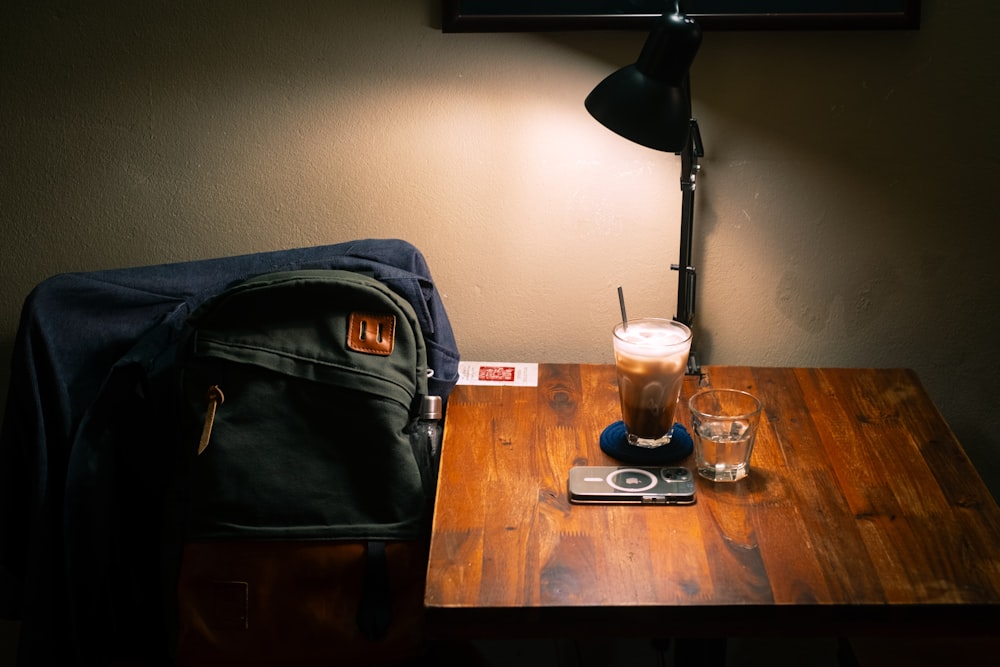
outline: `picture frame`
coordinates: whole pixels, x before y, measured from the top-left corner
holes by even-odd
[[[920,21],[920,0],[686,0],[680,3],[682,11],[707,30],[755,30],[918,29]],[[674,2],[662,0],[442,0],[442,32],[572,31],[577,30],[648,30],[656,17],[673,8]]]

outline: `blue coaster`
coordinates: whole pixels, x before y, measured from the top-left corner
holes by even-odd
[[[607,426],[600,436],[600,448],[609,456],[625,463],[641,465],[656,465],[673,463],[690,455],[693,450],[693,442],[691,436],[681,424],[675,423],[673,430],[673,435],[670,443],[656,448],[646,448],[628,444],[624,422],[619,420]]]

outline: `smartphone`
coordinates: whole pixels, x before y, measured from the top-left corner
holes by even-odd
[[[572,503],[585,504],[670,504],[685,505],[695,503],[695,482],[691,471],[686,468],[677,466],[576,466],[571,468],[569,475],[569,498]]]

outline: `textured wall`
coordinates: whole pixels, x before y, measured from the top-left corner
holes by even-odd
[[[33,285],[53,273],[174,261],[341,241],[364,236],[404,237],[424,250],[442,290],[466,359],[606,362],[611,360],[610,328],[617,315],[616,286],[624,285],[631,315],[673,315],[679,208],[678,159],[624,142],[588,118],[582,99],[605,74],[635,58],[645,35],[635,33],[441,34],[435,0],[375,0],[368,2],[117,2],[99,3],[6,3],[0,35],[0,253],[4,283],[0,300],[0,352],[9,357],[21,302]],[[707,363],[915,367],[970,453],[1000,492],[1000,409],[995,218],[998,212],[997,43],[992,31],[1000,14],[997,2],[962,2],[964,15],[927,1],[920,32],[708,33],[693,69],[695,104],[707,152],[699,182],[695,254],[700,277],[697,343]]]

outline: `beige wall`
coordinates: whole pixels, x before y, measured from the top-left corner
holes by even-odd
[[[679,208],[678,159],[622,141],[588,117],[582,99],[603,76],[636,57],[643,33],[441,34],[436,0],[137,2],[103,3],[27,3],[2,20],[0,159],[0,352],[9,357],[21,302],[34,284],[55,273],[174,261],[335,242],[361,237],[402,237],[422,248],[432,266],[466,359],[609,362],[609,328],[618,315],[615,287],[624,285],[631,315],[673,315]],[[927,0],[920,32],[708,33],[693,69],[694,101],[707,151],[697,193],[696,260],[700,275],[698,345],[707,364],[906,366],[915,368],[974,458],[1000,493],[1000,407],[997,297],[998,130],[997,3],[988,0],[948,3]]]

